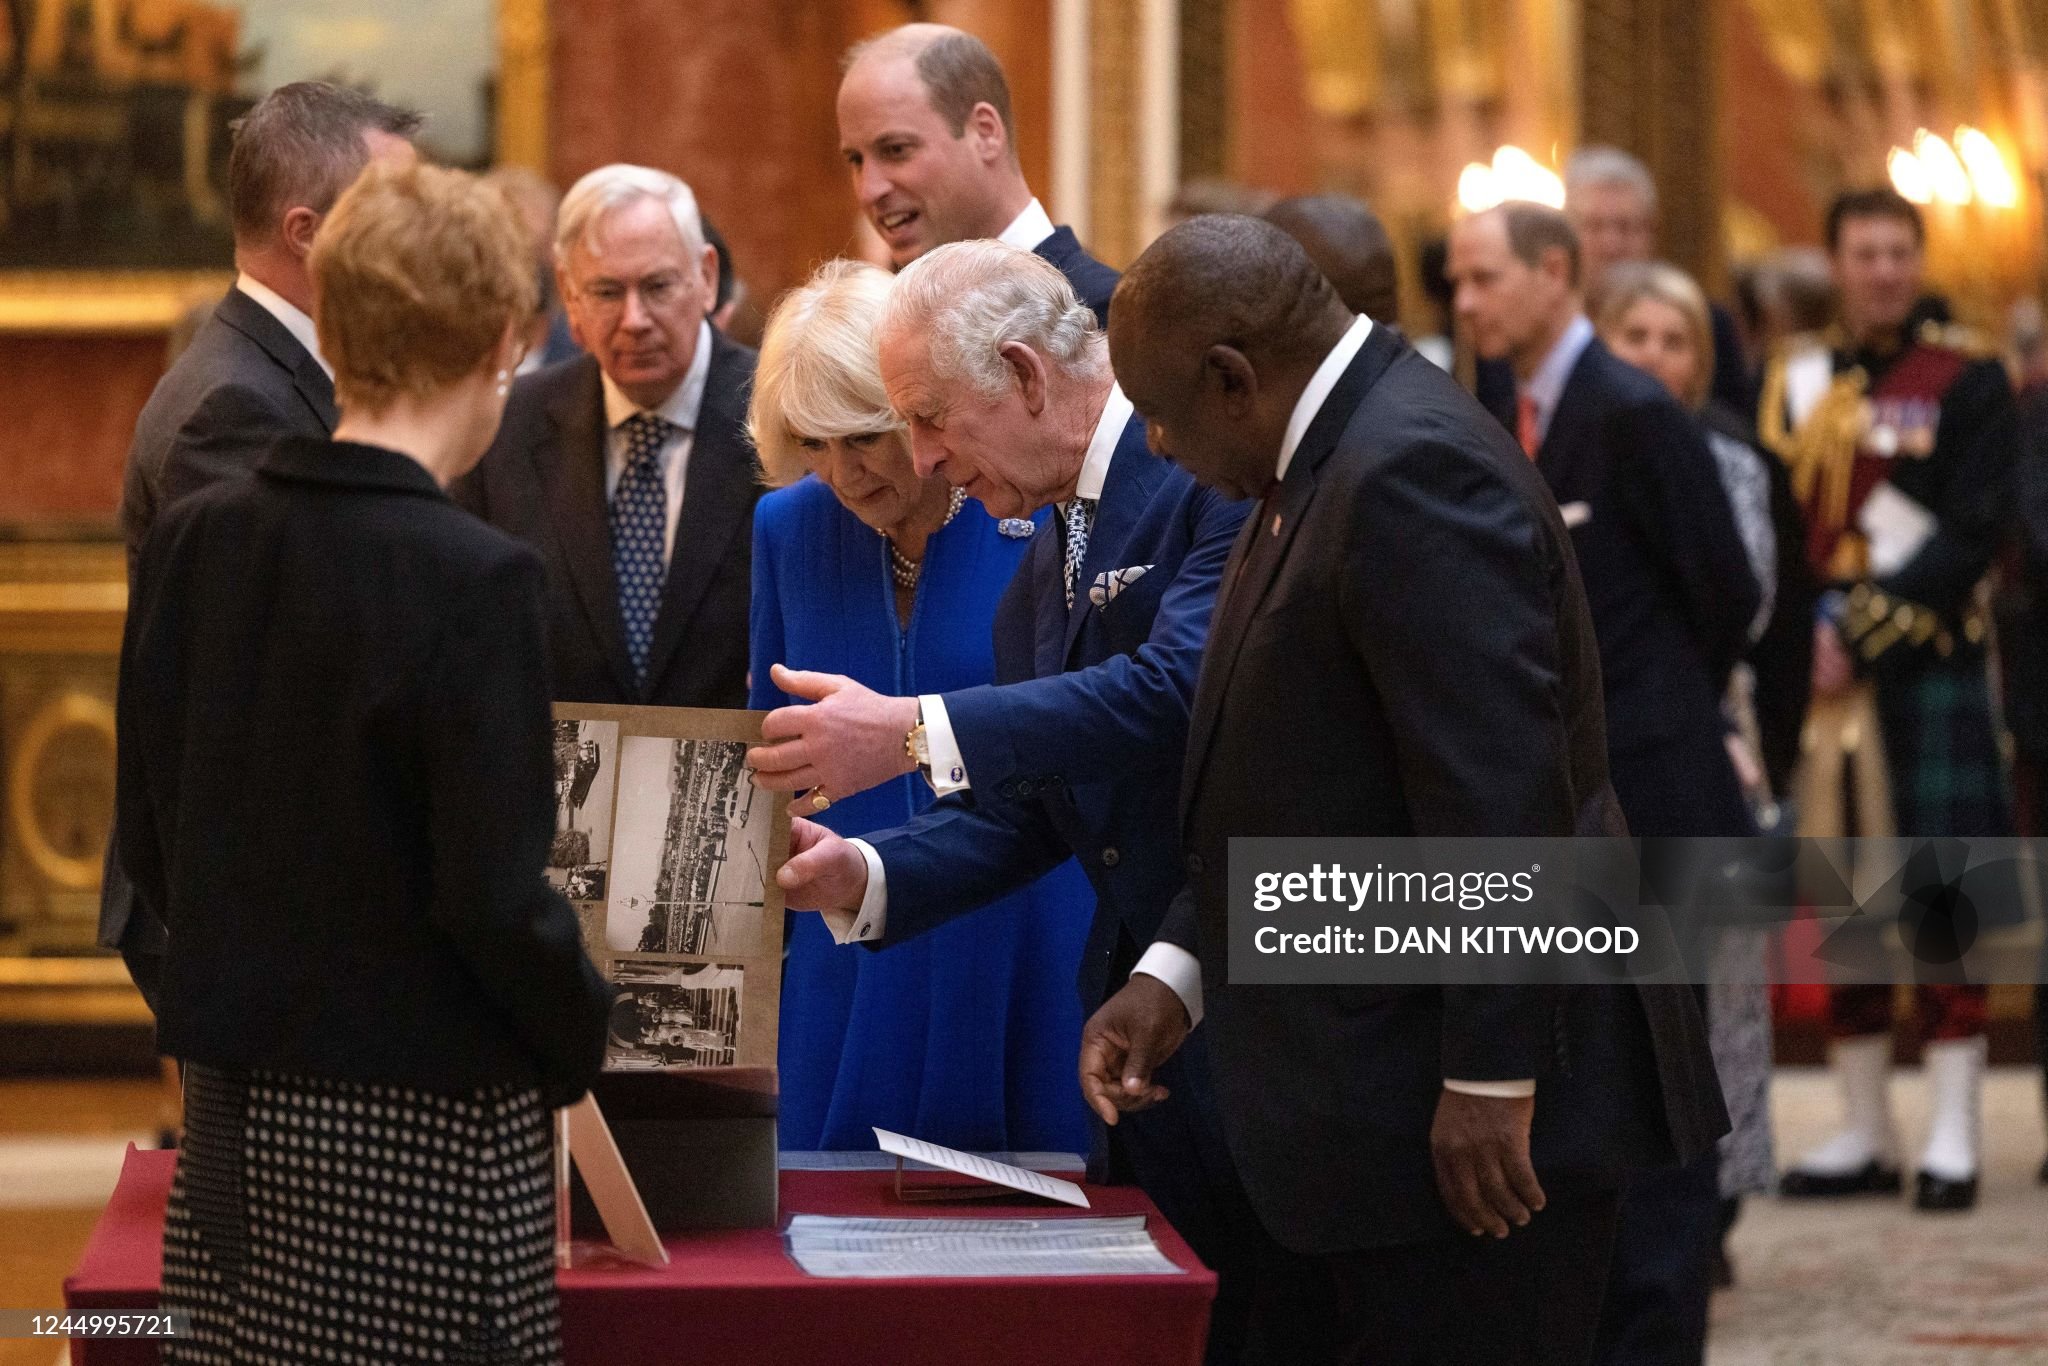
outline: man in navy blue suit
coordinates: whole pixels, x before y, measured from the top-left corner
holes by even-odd
[[[938,247],[899,277],[878,342],[883,382],[907,429],[919,476],[936,472],[1002,518],[1024,519],[1049,506],[1055,511],[999,605],[994,630],[997,683],[942,698],[957,752],[926,770],[949,794],[909,825],[848,841],[800,818],[793,825],[792,856],[778,876],[791,907],[821,910],[839,941],[881,949],[939,925],[1076,858],[1089,875],[1099,903],[1078,979],[1084,1005],[1092,1010],[1136,969],[1181,878],[1176,801],[1190,703],[1221,571],[1247,510],[1204,488],[1147,449],[1144,426],[1113,380],[1102,331],[1064,277],[1036,255],[998,242],[976,241]],[[1177,1100],[1118,1130],[1106,1157],[1111,1175],[1135,1177],[1223,1281],[1212,1329],[1211,1361],[1234,1361],[1251,1286],[1235,1265],[1249,1216],[1209,1100],[1205,1057],[1197,1050],[1162,1079]],[[881,729],[896,750],[885,777],[910,771],[931,754],[931,712],[919,721],[919,698],[883,698],[845,679],[779,672],[778,686],[823,700],[773,712],[750,759],[763,786],[810,792],[798,809],[818,809],[848,792],[841,739]]]
[[[1070,227],[1054,225],[1024,178],[1017,155],[1008,86],[1000,64],[982,40],[950,26],[922,23],[901,26],[856,46],[846,55],[837,108],[842,154],[850,168],[861,207],[898,269],[940,244],[991,237],[1040,255],[1062,271],[1099,322],[1104,322],[1118,274],[1083,250]]]

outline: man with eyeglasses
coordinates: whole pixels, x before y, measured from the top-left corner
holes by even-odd
[[[554,243],[557,277],[572,335],[588,354],[521,378],[514,387],[497,439],[476,470],[453,489],[456,499],[485,520],[534,544],[546,561],[554,695],[563,702],[739,708],[745,704],[752,510],[760,488],[743,426],[757,356],[710,325],[718,269],[690,187],[666,172],[617,163],[591,172],[570,189],[561,206]]]

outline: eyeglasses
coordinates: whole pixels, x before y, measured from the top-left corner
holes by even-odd
[[[629,295],[637,292],[643,307],[651,312],[663,310],[682,300],[686,293],[686,281],[680,274],[663,273],[635,282],[600,279],[580,287],[578,291],[592,308],[604,314],[613,314],[623,311]]]

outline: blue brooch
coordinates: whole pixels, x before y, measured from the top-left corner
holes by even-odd
[[[1015,518],[1003,518],[998,521],[998,532],[1005,537],[1021,539],[1030,537],[1035,533],[1036,525],[1032,520]]]

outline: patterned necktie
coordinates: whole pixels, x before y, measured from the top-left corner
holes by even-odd
[[[648,654],[665,581],[666,491],[660,454],[675,426],[658,416],[639,412],[620,425],[627,447],[626,463],[613,494],[609,514],[613,559],[628,653],[638,684],[645,687]]]
[[[1065,511],[1066,543],[1064,561],[1065,606],[1070,612],[1074,604],[1076,579],[1086,553],[1089,531],[1097,500],[1077,497],[1068,502]]]

